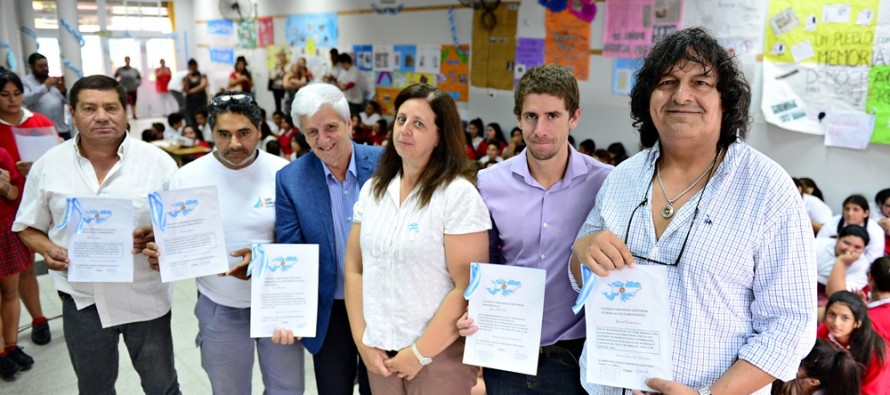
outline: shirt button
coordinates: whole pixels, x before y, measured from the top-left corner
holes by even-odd
[[[547,223],[543,223],[543,227],[546,228],[548,227],[548,224]]]
[[[540,256],[541,260],[544,260],[545,259],[545,255],[543,254],[541,255]]]

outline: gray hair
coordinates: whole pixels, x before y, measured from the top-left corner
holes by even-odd
[[[305,129],[301,122],[301,117],[305,116],[310,117],[316,114],[323,106],[328,105],[332,107],[336,113],[340,115],[344,123],[350,120],[350,114],[348,102],[340,89],[333,85],[321,83],[310,84],[300,89],[299,89],[293,101],[291,115],[300,130]]]

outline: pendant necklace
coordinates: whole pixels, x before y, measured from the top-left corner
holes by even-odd
[[[662,218],[669,219],[675,214],[675,210],[672,204],[687,193],[702,180],[704,176],[710,172],[715,166],[719,157],[722,152],[722,147],[716,155],[714,160],[710,166],[702,172],[698,178],[678,195],[672,199],[668,196],[661,177],[657,162],[656,165],[656,175],[662,192],[667,202],[661,209]]]

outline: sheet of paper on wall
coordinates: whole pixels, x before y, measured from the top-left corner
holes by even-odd
[[[851,16],[851,4],[831,4],[823,6],[823,23],[849,23]]]
[[[591,29],[590,24],[578,18],[568,11],[556,12],[547,10],[544,63],[555,63],[569,68],[578,81],[588,81],[589,74],[590,52],[590,35]]]
[[[719,39],[736,38],[743,38],[753,43],[761,43],[763,38],[764,18],[763,11],[767,6],[767,0],[699,0],[686,2],[683,20],[686,26],[707,26]]]
[[[374,58],[373,71],[392,71],[396,67],[395,63],[393,47],[392,45],[374,45],[373,50]]]
[[[21,128],[13,127],[11,128],[21,160],[25,162],[34,162],[42,156],[45,152],[59,144],[59,138],[55,127],[51,126],[50,127],[32,128]]]
[[[628,96],[630,92],[635,84],[635,73],[641,66],[641,59],[616,58],[614,61],[613,72],[613,78],[612,85],[613,95],[618,96]]]
[[[545,60],[545,39],[535,38],[530,38],[518,37],[516,47],[516,62],[514,70],[514,86],[523,75],[530,69],[544,64]]]
[[[441,45],[417,45],[417,57],[415,70],[422,73],[430,73],[437,74],[440,72],[441,56]]]
[[[776,63],[763,59],[763,92],[761,107],[765,121],[785,129],[812,134],[822,134],[822,130],[817,120],[810,121],[807,112],[806,104],[789,84],[789,80],[794,81],[802,78],[802,65]]]
[[[793,9],[790,7],[770,18],[769,23],[773,30],[775,36],[779,37],[798,26],[799,26],[799,21]]]
[[[791,50],[795,63],[800,63],[808,59],[814,57],[815,53],[811,44],[810,41],[804,41],[799,43],[792,46]]]
[[[862,150],[866,149],[873,133],[875,121],[875,116],[871,114],[846,112],[827,112],[822,120],[823,126],[825,132],[824,139],[824,145],[829,146]]]

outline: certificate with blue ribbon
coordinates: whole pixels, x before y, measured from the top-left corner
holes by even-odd
[[[464,364],[487,367],[530,375],[536,375],[540,344],[545,290],[546,271],[541,269],[473,262],[471,266],[470,282],[463,297],[468,300],[468,315],[479,329],[476,333],[467,337],[463,359]]]
[[[66,209],[63,221],[57,225],[57,229],[66,229],[69,264],[67,278],[69,282],[111,282],[126,283],[133,282],[134,271],[133,244],[134,214],[132,200],[126,199],[69,197],[66,201]]]
[[[251,297],[250,338],[271,337],[276,329],[290,329],[295,337],[315,337],[318,305],[319,248],[317,244],[255,244],[252,248],[252,259],[247,270],[251,277]]]
[[[647,378],[673,379],[672,364],[672,338],[667,277],[667,266],[638,264],[635,268],[610,271],[608,277],[598,278],[583,265],[584,282],[577,306],[585,305],[585,313],[587,337],[587,372],[581,372],[587,382],[608,386],[653,391],[644,383]]]
[[[200,187],[150,193],[148,197],[155,241],[158,245],[160,274],[162,282],[167,282],[223,273],[229,270],[229,261],[226,249],[222,223],[220,205],[216,186]],[[229,215],[238,215],[238,213],[229,213]]]

